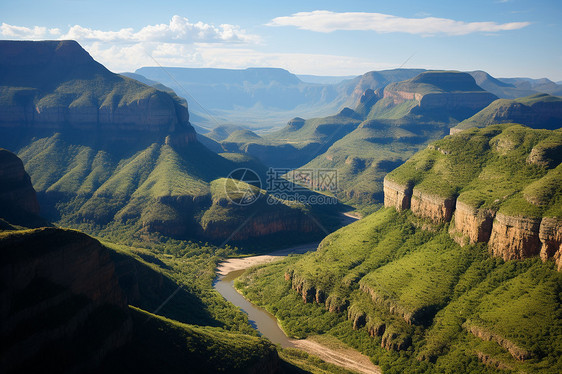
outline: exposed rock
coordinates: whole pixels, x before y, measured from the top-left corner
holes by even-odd
[[[71,130],[85,131],[110,138],[115,137],[115,133],[128,134],[129,139],[136,133],[143,133],[164,135],[177,130],[180,125],[190,134],[182,140],[195,141],[195,133],[189,122],[189,115],[186,102],[172,93],[161,91],[134,80],[113,73],[95,61],[76,41],[0,41],[0,86],[5,87],[0,92],[3,102],[0,106],[0,127],[9,128],[62,131]]]
[[[544,217],[541,221],[539,231],[539,238],[542,244],[540,254],[542,260],[545,261],[549,258],[553,258],[557,265],[559,271],[562,270],[562,219],[555,217]]]
[[[513,342],[505,338],[482,327],[473,324],[468,321],[463,324],[463,326],[465,329],[476,337],[482,340],[487,341],[494,341],[505,349],[516,359],[520,361],[523,361],[530,358],[531,354],[526,350],[518,346]]]
[[[34,218],[28,220],[29,216],[33,217],[39,213],[39,206],[34,189],[29,176],[24,169],[23,163],[16,155],[9,151],[0,148],[0,216],[15,224],[22,224],[27,223],[31,224]]]
[[[465,238],[468,238],[468,243],[488,242],[492,231],[492,225],[495,214],[494,211],[487,209],[477,209],[467,204],[457,200],[454,216],[454,226],[451,226],[452,238],[461,245],[465,244]]]
[[[344,312],[347,308],[349,304],[349,301],[337,295],[333,294],[329,295],[325,302],[326,310],[333,313],[339,313]]]
[[[384,198],[384,207],[394,207],[398,211],[402,211],[410,208],[410,204],[412,195],[412,186],[404,185],[399,184],[385,177],[383,182]]]
[[[451,220],[455,206],[456,198],[452,197],[444,197],[437,195],[424,192],[414,187],[411,200],[411,209],[414,214],[420,217],[429,219],[435,223],[443,223]]]
[[[401,351],[407,349],[411,344],[411,337],[407,335],[397,333],[391,328],[387,328],[382,336],[381,347],[387,350]]]
[[[49,371],[49,365],[57,365],[62,373],[70,370],[81,371],[100,363],[107,353],[124,345],[131,337],[132,324],[126,308],[127,301],[120,289],[109,253],[98,241],[78,232],[49,228],[23,232],[15,232],[4,236],[0,242],[0,280],[2,285],[0,315],[3,322],[0,331],[4,347],[0,356],[0,364],[4,371],[15,370],[23,365],[38,365],[48,362],[42,369]],[[50,362],[60,355],[72,354],[75,343],[86,338],[79,332],[86,326],[99,329],[104,323],[109,329],[100,329],[98,338],[89,337],[91,346],[86,356],[65,358],[57,362]],[[100,319],[104,314],[112,320]]]
[[[498,212],[493,223],[491,236],[489,242],[489,248],[493,255],[501,257],[505,260],[522,259],[539,255],[541,251],[541,243],[539,239],[540,218],[514,217],[508,216]]]

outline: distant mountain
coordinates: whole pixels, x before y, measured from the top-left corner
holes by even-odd
[[[337,84],[343,82],[341,81],[352,79],[357,76],[327,76],[307,75],[296,75],[301,81],[309,83],[326,84]]]
[[[278,132],[264,137],[278,142],[287,142],[299,150],[292,154],[299,154],[307,163],[302,168],[334,168],[338,170],[339,186],[338,197],[347,202],[365,207],[377,202],[382,203],[383,181],[384,175],[399,165],[430,141],[438,139],[448,134],[450,127],[483,108],[495,99],[495,96],[481,89],[469,74],[456,72],[423,72],[415,77],[398,83],[392,83],[376,92],[368,88],[359,99],[359,103],[355,110],[345,109],[335,116],[318,119],[294,121]]]
[[[545,78],[541,79],[521,78],[495,78],[483,71],[472,71],[474,72],[469,72],[475,79],[478,85],[488,91],[493,93],[500,98],[513,99],[526,96],[530,96],[539,93],[545,93],[553,95],[562,95],[562,85],[553,82]]]
[[[286,232],[301,233],[292,238],[305,240],[322,232],[314,220],[304,206],[281,201],[277,204],[266,204],[266,192],[241,181],[239,193],[229,195],[228,175],[235,169],[246,167],[254,168],[265,184],[265,167],[245,156],[219,156],[200,143],[190,123],[186,102],[171,91],[164,92],[135,80],[112,73],[96,62],[75,41],[58,42],[0,42],[0,146],[16,151],[22,159],[34,185],[45,216],[52,221],[81,228],[101,236],[119,233],[121,239],[128,236],[160,236],[221,242],[228,238],[238,242],[257,237],[271,237]],[[255,193],[264,198],[250,207],[240,203],[244,189],[256,189]],[[244,227],[238,227],[242,216],[249,216]],[[332,215],[335,220],[335,206]]]
[[[424,70],[416,69],[400,69],[369,73],[355,78],[342,80],[338,77],[339,83],[333,83],[332,78],[307,76],[307,80],[317,80],[312,84],[285,70],[273,68],[252,68],[243,70],[219,69],[177,68],[144,67],[135,72],[151,80],[157,81],[172,88],[179,94],[189,99],[193,98],[191,112],[195,111],[210,126],[235,124],[248,127],[269,129],[280,126],[289,119],[298,116],[308,117],[323,116],[340,110],[345,106],[353,106],[366,88],[378,89],[389,83],[411,78]],[[328,78],[329,82],[317,82]],[[199,105],[193,105],[195,100]]]
[[[462,372],[485,373],[504,371],[523,372],[560,372],[562,368],[558,353],[562,346],[562,328],[558,311],[562,308],[558,290],[562,287],[562,157],[562,130],[537,130],[517,125],[504,124],[465,131],[434,142],[386,176],[384,186],[384,198],[386,207],[326,237],[317,251],[251,270],[238,279],[238,287],[245,297],[272,310],[289,334],[301,337],[319,334],[334,335],[346,342],[352,342],[382,367],[398,372]]]
[[[514,100],[500,99],[493,102],[485,108],[471,117],[463,121],[451,129],[451,134],[472,127],[485,127],[493,124],[510,123],[519,123],[534,128],[557,129],[562,125],[562,98],[545,94],[536,94],[531,96],[520,98]]]

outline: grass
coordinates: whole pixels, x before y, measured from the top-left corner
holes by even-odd
[[[429,148],[415,155],[403,165],[388,174],[387,178],[401,184],[415,186],[415,189],[444,197],[458,197],[458,200],[477,208],[489,209],[512,215],[524,215],[536,217],[553,214],[558,210],[556,202],[560,199],[559,183],[556,182],[559,173],[557,162],[550,159],[544,149],[556,149],[562,145],[562,137],[560,131],[536,130],[517,125],[506,124],[491,126],[478,130],[472,130],[450,136],[431,144]]]
[[[520,123],[535,128],[540,128],[557,129],[560,118],[555,115],[551,116],[548,111],[562,105],[562,98],[545,94],[537,94],[512,100],[506,99],[498,99],[493,102],[476,114],[457,125],[453,130],[465,130],[474,127],[481,128],[495,124],[508,123]]]
[[[246,297],[274,314],[290,335],[301,337],[317,334],[332,335],[365,353],[386,372],[467,372],[490,373],[498,371],[478,360],[478,353],[487,356],[490,361],[521,371],[546,373],[560,370],[559,353],[562,349],[562,337],[559,293],[562,288],[562,278],[551,261],[543,263],[538,259],[505,262],[489,256],[484,245],[467,245],[462,248],[449,237],[447,224],[429,231],[418,228],[421,223],[408,212],[397,213],[392,209],[383,209],[326,237],[317,252],[287,258],[283,261],[254,268],[245,273],[236,284]],[[320,303],[303,303],[302,291],[297,293],[294,288],[299,285],[302,289],[322,290],[325,296]],[[494,334],[495,340],[487,341],[473,335],[467,326],[476,326]],[[520,349],[531,353],[530,358],[523,361],[516,360],[508,350]],[[379,348],[384,339],[404,346],[400,352]],[[383,335],[370,336],[370,331],[384,325]],[[325,309],[339,304],[344,310],[331,312]],[[353,325],[362,314],[364,319],[354,330]],[[286,281],[286,274],[290,274],[291,281]]]

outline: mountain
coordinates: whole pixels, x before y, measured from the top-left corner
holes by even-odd
[[[197,103],[197,107],[192,109],[214,127],[217,123],[224,124],[232,124],[243,123],[247,126],[256,127],[274,127],[281,118],[289,118],[299,111],[318,114],[337,107],[342,103],[336,85],[309,83],[303,82],[295,75],[285,70],[276,68],[251,68],[242,70],[228,69],[153,67],[143,67],[134,72],[151,80],[158,81],[191,99],[192,103]]]
[[[459,124],[451,129],[451,134],[472,127],[484,127],[492,124],[509,123],[518,123],[523,124],[532,128],[538,128],[555,129],[559,128],[562,120],[562,98],[545,94],[537,94],[512,100],[502,99],[496,100],[473,116],[463,121]]]
[[[330,334],[355,345],[384,370],[399,372],[499,372],[503,371],[556,372],[561,370],[558,352],[561,348],[562,325],[558,311],[561,307],[559,293],[562,288],[561,256],[562,240],[561,161],[562,131],[537,130],[517,125],[504,124],[465,131],[432,143],[386,176],[384,188],[386,207],[326,237],[315,252],[251,270],[239,279],[237,286],[247,298],[273,312],[287,333],[299,337],[315,334]]]
[[[474,114],[494,100],[495,96],[479,88],[472,77],[464,72],[425,72],[405,81],[389,84],[381,90],[367,89],[360,98],[355,110],[345,109],[335,116],[303,121],[294,120],[282,130],[263,137],[280,142],[286,142],[299,149],[300,153],[293,152],[306,162],[302,169],[336,169],[338,174],[338,198],[362,208],[383,200],[383,179],[385,174],[401,164],[430,141],[441,138],[447,134],[451,126]]]
[[[499,78],[500,81],[510,84],[512,84],[516,87],[523,90],[532,90],[539,93],[545,93],[558,96],[562,95],[562,86],[546,78],[537,79],[527,78]]]
[[[501,98],[508,99],[514,99],[526,96],[531,96],[540,93],[545,93],[553,95],[562,95],[562,84],[552,82],[545,78],[545,79],[536,80],[528,78],[495,78],[483,71],[474,71],[469,72],[474,78],[479,86]]]
[[[162,248],[157,246],[151,250],[101,242],[78,231],[50,227],[26,228],[30,226],[50,226],[46,221],[38,222],[37,213],[39,209],[33,188],[20,160],[12,153],[1,149],[0,186],[14,188],[2,191],[2,205],[0,212],[0,315],[2,319],[0,365],[3,373],[32,372],[58,373],[130,370],[137,372],[184,372],[187,361],[192,372],[224,371],[233,372],[277,372],[280,362],[275,347],[264,339],[258,337],[242,313],[210,290],[218,260],[216,249],[189,243],[167,245],[167,254],[163,256]],[[13,216],[19,221],[14,225]]]
[[[143,67],[135,72],[150,80],[159,82],[171,87],[177,92],[189,98],[199,105],[191,110],[204,119],[201,123],[213,127],[220,125],[238,125],[265,130],[281,126],[288,119],[298,116],[310,117],[321,116],[341,110],[345,106],[353,107],[365,89],[377,89],[383,87],[389,83],[411,78],[424,70],[417,69],[399,69],[367,73],[361,76],[336,82],[325,77],[313,78],[314,82],[307,82],[312,78],[308,76],[303,80],[286,70],[274,68],[252,68],[243,70],[225,69],[215,69]],[[198,123],[199,118],[193,122]]]
[[[96,62],[75,41],[56,42],[0,42],[0,122],[1,146],[16,151],[22,159],[34,186],[45,217],[54,222],[82,229],[97,235],[148,236],[158,240],[160,235],[182,239],[210,240],[220,242],[229,239],[241,241],[256,237],[273,237],[288,232],[301,233],[293,238],[304,239],[324,232],[313,221],[319,219],[325,223],[323,213],[311,212],[303,205],[289,203],[267,204],[268,193],[261,189],[257,195],[264,199],[255,205],[239,204],[244,194],[230,194],[225,179],[234,169],[253,167],[265,184],[265,168],[245,157],[216,154],[197,141],[197,136],[190,123],[187,103],[169,90],[161,91],[132,79],[112,73]],[[255,187],[242,183],[239,187],[245,192]],[[240,217],[249,217],[244,227],[240,227]],[[329,214],[335,220],[335,211]]]
[[[307,75],[300,75],[296,75],[301,81],[309,83],[326,84],[337,84],[343,82],[341,81],[352,79],[356,77],[352,75],[350,76],[329,76]]]

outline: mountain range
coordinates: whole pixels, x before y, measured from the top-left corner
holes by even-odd
[[[0,365],[2,372],[236,372],[259,373],[346,372],[302,351],[275,346],[253,329],[246,314],[220,296],[212,285],[221,259],[323,239],[317,250],[249,269],[233,284],[247,299],[273,313],[288,336],[330,335],[368,356],[383,372],[561,372],[562,208],[562,133],[560,127],[562,108],[558,85],[547,80],[493,78],[484,72],[435,71],[404,69],[370,72],[358,77],[298,77],[282,69],[225,70],[221,69],[144,68],[127,76],[111,73],[74,41],[0,41],[0,180],[0,313],[2,319]],[[304,201],[284,197],[270,186],[273,171],[286,188],[297,191]],[[355,208],[365,218],[338,230],[343,209]],[[337,173],[337,185],[321,189],[313,171]],[[200,114],[190,115],[187,102],[177,92],[191,102],[204,100]],[[335,197],[336,204],[313,204],[308,201]],[[274,123],[291,114],[285,127],[273,129]],[[191,125],[196,119],[203,125],[223,123],[208,129]]]

